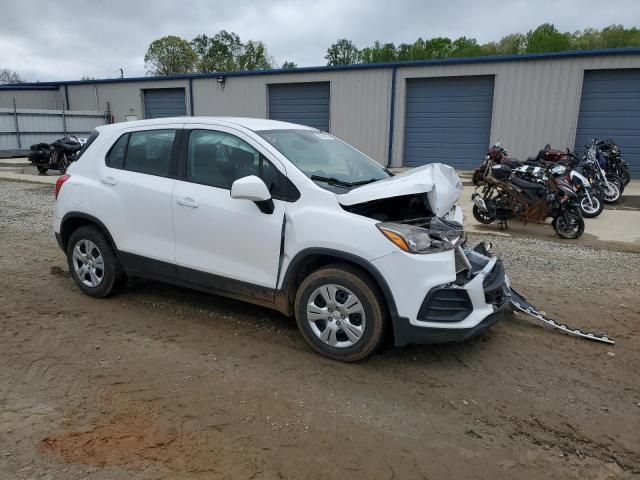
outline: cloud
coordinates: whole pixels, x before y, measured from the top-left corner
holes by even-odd
[[[145,75],[143,57],[150,42],[165,35],[173,34],[189,39],[200,33],[213,34],[222,29],[237,32],[243,40],[262,40],[278,64],[286,60],[295,61],[299,66],[322,65],[327,47],[338,38],[350,38],[361,48],[376,41],[413,42],[417,37],[462,36],[474,37],[480,42],[493,41],[511,32],[525,32],[544,22],[554,23],[561,31],[573,31],[590,27],[600,28],[612,24],[622,24],[628,27],[640,24],[640,5],[634,0],[622,0],[604,5],[601,0],[539,0],[534,2],[522,0],[462,0],[436,1],[326,0],[321,1],[255,0],[229,2],[152,0],[95,2],[72,0],[61,3],[47,0],[22,0],[3,7],[3,25],[0,31],[0,68],[14,69],[29,81],[77,79],[84,75],[99,77],[117,77],[122,66],[126,76]]]

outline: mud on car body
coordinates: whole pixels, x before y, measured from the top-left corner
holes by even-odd
[[[140,121],[98,127],[90,147],[57,183],[54,228],[60,247],[66,252],[71,275],[80,289],[95,298],[113,294],[131,277],[152,278],[266,306],[295,317],[303,337],[313,349],[328,357],[349,362],[362,359],[377,349],[387,337],[398,345],[465,340],[497,321],[506,303],[506,280],[501,262],[480,247],[473,249],[466,243],[458,199],[462,186],[452,167],[436,163],[395,175],[359,151],[327,133],[301,125],[251,118],[183,117]]]

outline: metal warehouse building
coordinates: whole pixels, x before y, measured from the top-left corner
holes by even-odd
[[[391,166],[412,166],[441,160],[458,168],[470,168],[480,161],[491,143],[501,141],[513,156],[522,158],[535,154],[546,142],[557,148],[583,146],[590,137],[611,138],[618,143],[635,176],[640,176],[640,48],[408,62],[227,73],[59,82],[0,86],[0,109],[8,115],[11,109],[64,109],[68,115],[76,111],[107,112],[112,121],[182,115],[224,115],[272,118],[310,125],[330,132],[357,147],[378,161]],[[4,128],[0,117],[0,137]]]

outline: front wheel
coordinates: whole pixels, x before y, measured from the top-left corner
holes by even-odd
[[[336,264],[318,269],[304,279],[298,290],[295,301],[295,314],[298,327],[303,337],[312,348],[323,355],[336,360],[351,362],[363,359],[376,350],[382,342],[386,324],[386,310],[381,303],[382,295],[377,285],[356,268],[346,265]]]
[[[475,219],[482,224],[491,224],[494,220],[495,222],[495,217],[493,216],[488,212],[482,211],[477,205],[473,205],[473,214]]]
[[[48,169],[47,167],[40,166],[36,166],[37,170],[40,173],[38,174],[45,175],[47,173]]]
[[[476,170],[473,175],[472,178],[472,183],[476,186],[480,185],[484,178],[483,172],[480,170]]]
[[[604,203],[611,204],[617,203],[619,200],[621,195],[621,191],[618,183],[612,181],[608,181],[606,185],[603,185],[604,195],[603,199]]]
[[[579,209],[571,208],[563,211],[553,220],[552,225],[558,236],[565,239],[576,239],[581,237],[584,231],[585,225]]]
[[[586,194],[581,197],[580,202],[580,209],[583,217],[588,218],[594,218],[601,214],[604,207],[604,203],[591,191],[588,198]]]

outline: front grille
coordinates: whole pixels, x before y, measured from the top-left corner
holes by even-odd
[[[427,295],[418,313],[418,320],[437,322],[458,322],[464,319],[472,312],[473,308],[470,298],[466,290],[458,288],[446,287],[434,287]]]

